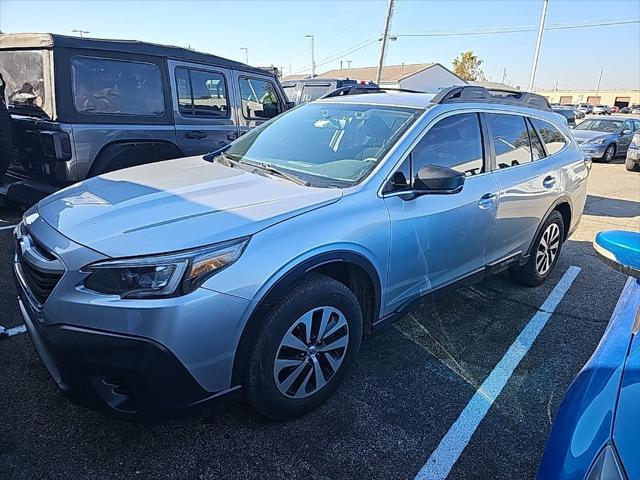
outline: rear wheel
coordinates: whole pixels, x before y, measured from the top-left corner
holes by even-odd
[[[609,163],[614,157],[616,152],[616,146],[612,144],[607,147],[603,156],[601,160],[605,163]]]
[[[362,313],[356,297],[345,285],[329,277],[318,274],[309,274],[277,300],[267,314],[250,351],[244,385],[248,402],[261,413],[275,419],[291,418],[305,414],[322,404],[338,387],[355,358],[362,335]]]
[[[543,283],[553,270],[558,260],[562,245],[564,241],[564,223],[562,215],[557,211],[554,210],[546,220],[536,238],[527,263],[521,266],[511,268],[510,273],[513,279],[519,283],[529,286],[537,286]]]

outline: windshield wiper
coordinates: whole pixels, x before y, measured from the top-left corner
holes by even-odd
[[[264,162],[253,162],[249,161],[242,159],[244,160],[236,160],[240,163],[246,164],[269,173],[278,177],[283,178],[299,185],[306,186],[311,186],[310,182],[292,174],[287,173],[268,163]]]

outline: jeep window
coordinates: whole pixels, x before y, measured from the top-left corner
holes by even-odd
[[[324,83],[322,84],[304,84],[301,96],[301,102],[310,102],[318,99],[331,91],[331,85],[328,83]]]
[[[315,184],[330,184],[344,186],[355,183],[366,176],[384,156],[391,147],[422,112],[421,109],[336,103],[309,103],[288,112],[274,121],[252,130],[233,143],[225,154],[233,160],[266,163],[305,178]]]
[[[226,82],[224,77],[221,73],[209,72],[200,70],[181,68],[176,68],[175,73],[178,97],[179,110],[182,115],[190,115],[212,117],[227,117],[229,114],[229,108],[227,96]]]
[[[247,119],[262,119],[273,118],[283,111],[282,110],[275,85],[269,81],[254,78],[240,77],[239,81],[243,115]]]
[[[532,119],[533,124],[541,135],[546,148],[546,150],[549,155],[553,155],[563,149],[567,142],[564,136],[556,127],[549,123],[538,119]]]
[[[74,105],[78,113],[93,114],[154,116],[162,116],[164,112],[164,96],[160,69],[154,64],[94,57],[76,56],[71,61]]]
[[[527,126],[524,117],[516,115],[497,114],[487,113],[485,114],[488,126],[492,136],[496,159],[496,165],[500,169],[526,164],[532,162],[533,158]]]
[[[418,172],[424,165],[435,165],[450,168],[462,172],[467,176],[473,176],[484,172],[483,146],[478,113],[464,113],[450,116],[436,123],[422,138],[411,153],[412,159],[412,172]]]
[[[51,112],[45,112],[48,93],[45,88],[44,71],[45,56],[49,52],[41,51],[23,51],[0,51],[0,71],[6,85],[5,90],[6,105],[17,113],[51,117]]]

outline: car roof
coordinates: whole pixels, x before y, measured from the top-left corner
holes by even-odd
[[[265,75],[274,76],[271,71],[250,66],[239,62],[214,55],[180,47],[143,42],[135,40],[122,40],[90,38],[43,33],[20,33],[16,34],[4,34],[0,36],[0,50],[19,49],[43,49],[68,48],[110,51],[176,59],[190,62],[206,64],[213,64],[217,66],[251,71]]]

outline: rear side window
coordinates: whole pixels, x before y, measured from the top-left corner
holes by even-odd
[[[532,123],[540,134],[545,145],[546,149],[548,155],[552,155],[563,149],[567,142],[563,134],[553,125],[545,121],[537,119],[532,119]]]
[[[155,64],[93,57],[77,56],[71,60],[74,107],[78,113],[123,115],[160,116],[164,115],[164,96],[160,69]]]
[[[185,68],[176,68],[175,73],[176,87],[180,114],[184,116],[227,117],[229,112],[226,83],[223,75],[219,73]]]
[[[545,157],[545,152],[540,139],[538,135],[533,127],[529,121],[526,121],[529,133],[529,137],[533,159],[534,161]]]
[[[282,110],[275,85],[269,81],[260,79],[244,77],[240,77],[239,80],[242,108],[243,116],[249,119],[264,119],[273,118],[283,111]]]
[[[481,132],[478,114],[474,113],[453,115],[438,122],[429,130],[412,151],[413,172],[418,172],[424,165],[434,165],[451,168],[464,173],[468,177],[484,172],[483,147]]]
[[[517,115],[495,114],[486,114],[487,124],[492,136],[496,159],[496,164],[498,169],[502,169],[525,164],[532,162],[534,158],[531,147],[528,129],[525,118]]]

